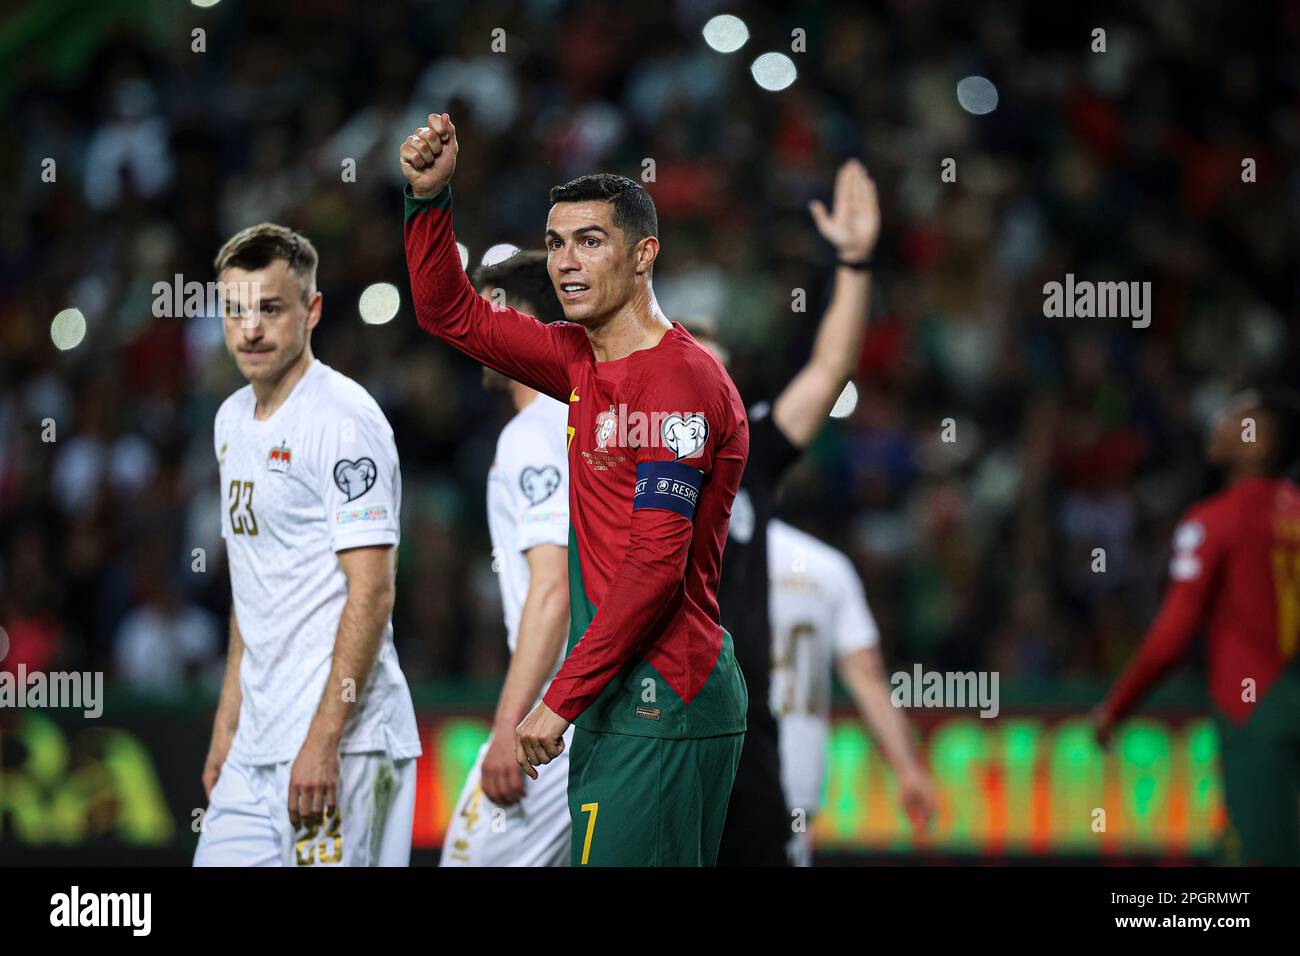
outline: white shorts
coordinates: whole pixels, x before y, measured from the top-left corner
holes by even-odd
[[[570,862],[570,818],[567,796],[569,757],[573,733],[572,725],[564,734],[565,750],[548,764],[538,767],[538,780],[524,777],[525,797],[512,807],[500,807],[485,796],[481,788],[481,768],[492,739],[483,744],[462,790],[443,842],[440,866],[518,866],[523,867],[568,866]]]
[[[205,812],[193,866],[410,866],[416,783],[416,759],[393,760],[384,753],[342,754],[337,811],[322,824],[293,828],[288,815],[288,787],[292,762],[253,766],[226,760]]]

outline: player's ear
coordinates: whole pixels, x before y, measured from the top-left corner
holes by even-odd
[[[636,275],[648,274],[657,256],[659,249],[659,243],[657,237],[649,236],[638,241],[635,252],[636,262]]]
[[[323,295],[319,290],[309,295],[307,306],[307,322],[306,327],[308,331],[313,330],[319,322],[321,318],[323,310]]]

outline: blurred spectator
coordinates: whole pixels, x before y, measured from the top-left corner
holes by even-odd
[[[201,608],[185,601],[181,594],[165,580],[142,580],[142,603],[127,615],[120,626],[114,645],[116,681],[138,691],[168,692],[195,682],[205,683],[212,692],[218,689],[224,672],[223,643],[217,620]]]

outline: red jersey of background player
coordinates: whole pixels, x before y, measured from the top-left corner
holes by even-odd
[[[1181,658],[1202,624],[1208,632],[1207,665],[1210,692],[1218,710],[1233,723],[1244,723],[1252,712],[1252,698],[1261,700],[1296,653],[1300,635],[1300,489],[1287,479],[1261,476],[1243,479],[1192,507],[1176,528],[1170,570],[1171,584],[1160,611],[1134,658],[1102,706],[1113,721],[1123,715]],[[1255,694],[1246,695],[1246,679],[1254,681]]]
[[[513,309],[494,306],[476,294],[461,265],[452,229],[450,186],[430,198],[416,199],[407,189],[405,233],[406,249],[418,324],[476,360],[569,405],[568,440],[571,509],[570,588],[570,654],[543,697],[548,708],[588,730],[662,737],[705,737],[745,731],[745,688],[727,637],[720,626],[717,591],[731,507],[748,455],[748,423],[736,389],[718,361],[676,323],[656,345],[613,361],[597,362],[583,327],[564,321],[548,325]]]

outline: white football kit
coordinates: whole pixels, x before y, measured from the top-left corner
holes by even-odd
[[[348,585],[336,553],[355,547],[398,544],[401,489],[399,463],[391,429],[379,406],[359,384],[315,360],[281,406],[265,421],[254,420],[255,398],[250,384],[231,395],[217,412],[214,434],[223,498],[222,533],[227,547],[235,615],[244,646],[239,676],[242,696],[237,732],[204,816],[194,865],[409,865],[415,790],[415,761],[422,749],[409,690],[397,659],[390,620],[364,688],[338,688],[357,700],[340,741],[341,771],[337,813],[321,827],[291,828],[287,811],[289,774],[326,688]]]
[[[568,547],[569,522],[566,438],[568,408],[562,403],[541,394],[521,410],[501,431],[488,481],[487,504],[489,531],[502,599],[509,650],[515,653],[521,617],[531,578],[525,552],[536,546],[550,544]],[[484,743],[463,787],[442,845],[441,866],[567,866],[570,858],[570,819],[567,798],[569,755],[573,727],[565,733],[566,750],[548,764],[537,767],[538,780],[524,778],[525,798],[511,807],[500,807],[488,799],[481,790],[481,768],[492,739]],[[542,687],[543,693],[564,660],[563,647]]]
[[[857,650],[878,646],[879,635],[856,570],[847,557],[814,537],[776,519],[768,524],[770,594],[769,604],[773,641],[770,705],[778,721],[782,783],[789,811],[803,810],[807,827],[796,833],[791,848],[792,860],[801,866],[811,863],[810,822],[820,808],[825,778],[829,737],[833,670],[836,660]]]

